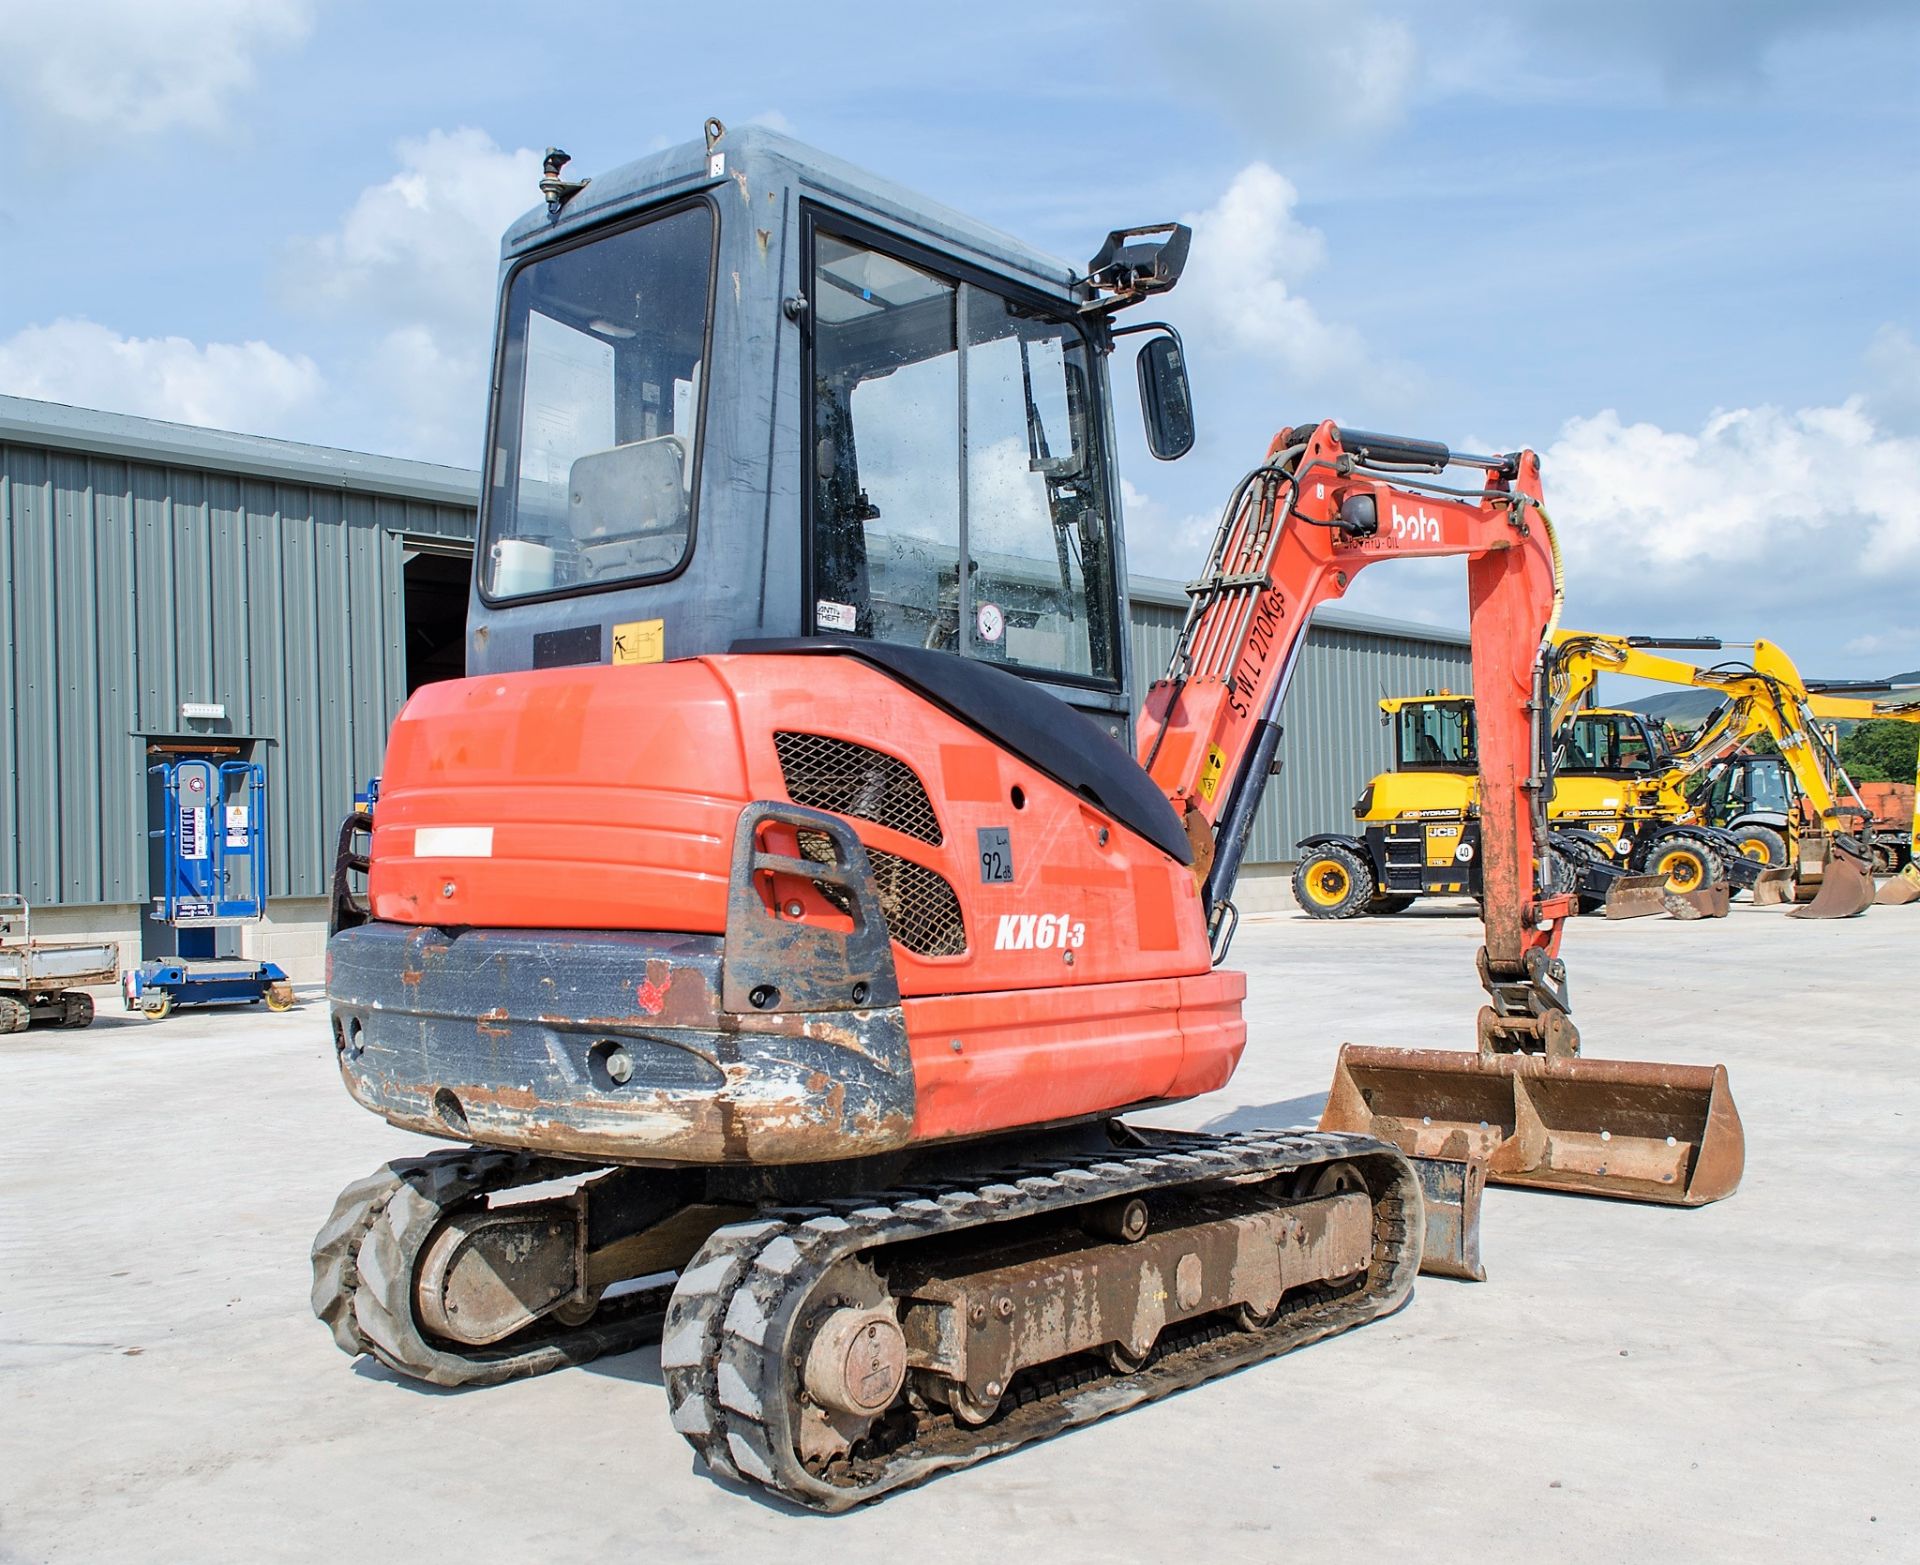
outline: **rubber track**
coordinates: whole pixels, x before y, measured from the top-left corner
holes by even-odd
[[[570,1366],[657,1340],[668,1289],[640,1290],[606,1302],[588,1323],[570,1329],[554,1319],[541,1320],[502,1343],[478,1348],[443,1342],[424,1333],[413,1309],[414,1280],[422,1250],[443,1218],[456,1207],[489,1194],[582,1172],[579,1163],[551,1163],[503,1150],[456,1149],[390,1164],[385,1170],[347,1187],[314,1240],[312,1306],[344,1352],[370,1354],[397,1373],[444,1387],[490,1385]]]
[[[813,1510],[836,1511],[1166,1395],[1389,1313],[1406,1300],[1419,1264],[1417,1181],[1399,1154],[1374,1139],[1337,1133],[1254,1133],[1227,1136],[1167,1135],[1145,1150],[1024,1165],[995,1182],[882,1193],[759,1218],[718,1232],[684,1272],[670,1305],[661,1356],[673,1423],[717,1473],[763,1486]],[[1236,1176],[1281,1173],[1346,1159],[1394,1165],[1394,1179],[1375,1209],[1375,1258],[1358,1293],[1310,1289],[1271,1327],[1218,1333],[1175,1327],[1149,1364],[1129,1375],[1067,1371],[1049,1385],[1032,1375],[989,1424],[972,1430],[947,1416],[925,1417],[913,1438],[889,1453],[840,1464],[830,1482],[805,1469],[791,1440],[795,1382],[790,1339],[813,1289],[838,1260],[896,1243],[1139,1193]]]

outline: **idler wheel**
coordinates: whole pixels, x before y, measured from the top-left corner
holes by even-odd
[[[907,1348],[903,1332],[891,1306],[843,1307],[834,1310],[818,1328],[809,1347],[803,1371],[803,1383],[810,1397],[824,1409],[854,1417],[871,1418],[891,1405],[904,1385],[907,1367]]]

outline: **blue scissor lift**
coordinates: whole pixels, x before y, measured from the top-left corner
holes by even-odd
[[[175,956],[151,958],[123,976],[124,1005],[157,1020],[178,1006],[262,1002],[275,1011],[289,1010],[295,1001],[287,974],[274,962],[216,955],[219,929],[256,923],[264,917],[267,879],[264,770],[258,763],[183,758],[152,767],[164,796],[164,826],[152,834],[164,846],[162,880],[150,917],[177,929]]]

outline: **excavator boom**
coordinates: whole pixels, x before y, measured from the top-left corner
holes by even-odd
[[[1481,972],[1495,1000],[1496,1030],[1508,1036],[1573,1036],[1555,969],[1561,921],[1572,910],[1569,898],[1544,896],[1537,864],[1545,761],[1533,715],[1542,643],[1559,611],[1558,559],[1550,524],[1542,508],[1538,459],[1530,452],[1484,457],[1457,455],[1439,443],[1342,429],[1330,422],[1277,434],[1263,463],[1238,484],[1218,526],[1206,572],[1188,588],[1192,600],[1166,676],[1149,688],[1139,729],[1140,760],[1186,821],[1216,938],[1231,931],[1230,893],[1279,741],[1278,711],[1314,609],[1345,594],[1357,572],[1381,560],[1466,556],[1474,679],[1482,695],[1479,746],[1486,926]],[[1466,488],[1438,481],[1451,466],[1476,470],[1480,482]]]
[[[1230,894],[1251,819],[1279,743],[1277,712],[1314,607],[1345,592],[1358,571],[1383,558],[1466,556],[1470,605],[1485,936],[1478,967],[1490,1001],[1480,1014],[1476,1053],[1344,1047],[1321,1128],[1379,1135],[1423,1163],[1459,1165],[1449,1189],[1472,1189],[1480,1178],[1673,1204],[1701,1204],[1728,1195],[1738,1184],[1745,1143],[1723,1068],[1678,1068],[1581,1058],[1557,946],[1574,898],[1546,892],[1543,854],[1549,769],[1545,648],[1559,618],[1559,560],[1535,456],[1459,457],[1438,443],[1356,432],[1328,423],[1276,435],[1265,463],[1239,483],[1225,511],[1166,674],[1148,693],[1138,739],[1141,761],[1186,821],[1217,950],[1231,933]],[[1477,468],[1479,483],[1466,487],[1441,481],[1450,466]]]

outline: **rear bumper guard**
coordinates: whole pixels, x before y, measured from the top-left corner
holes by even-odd
[[[329,942],[329,999],[339,1068],[355,1100],[400,1127],[459,1140],[611,1162],[788,1163],[836,1160],[891,1150],[909,1140],[915,1116],[914,1076],[887,934],[864,849],[841,819],[787,804],[762,802],[744,809],[736,832],[726,936],[593,931],[477,929],[454,932],[372,921],[342,927]],[[802,879],[832,889],[850,910],[844,918],[789,917],[777,888]],[[835,863],[800,859],[790,840],[800,828],[832,841]]]

